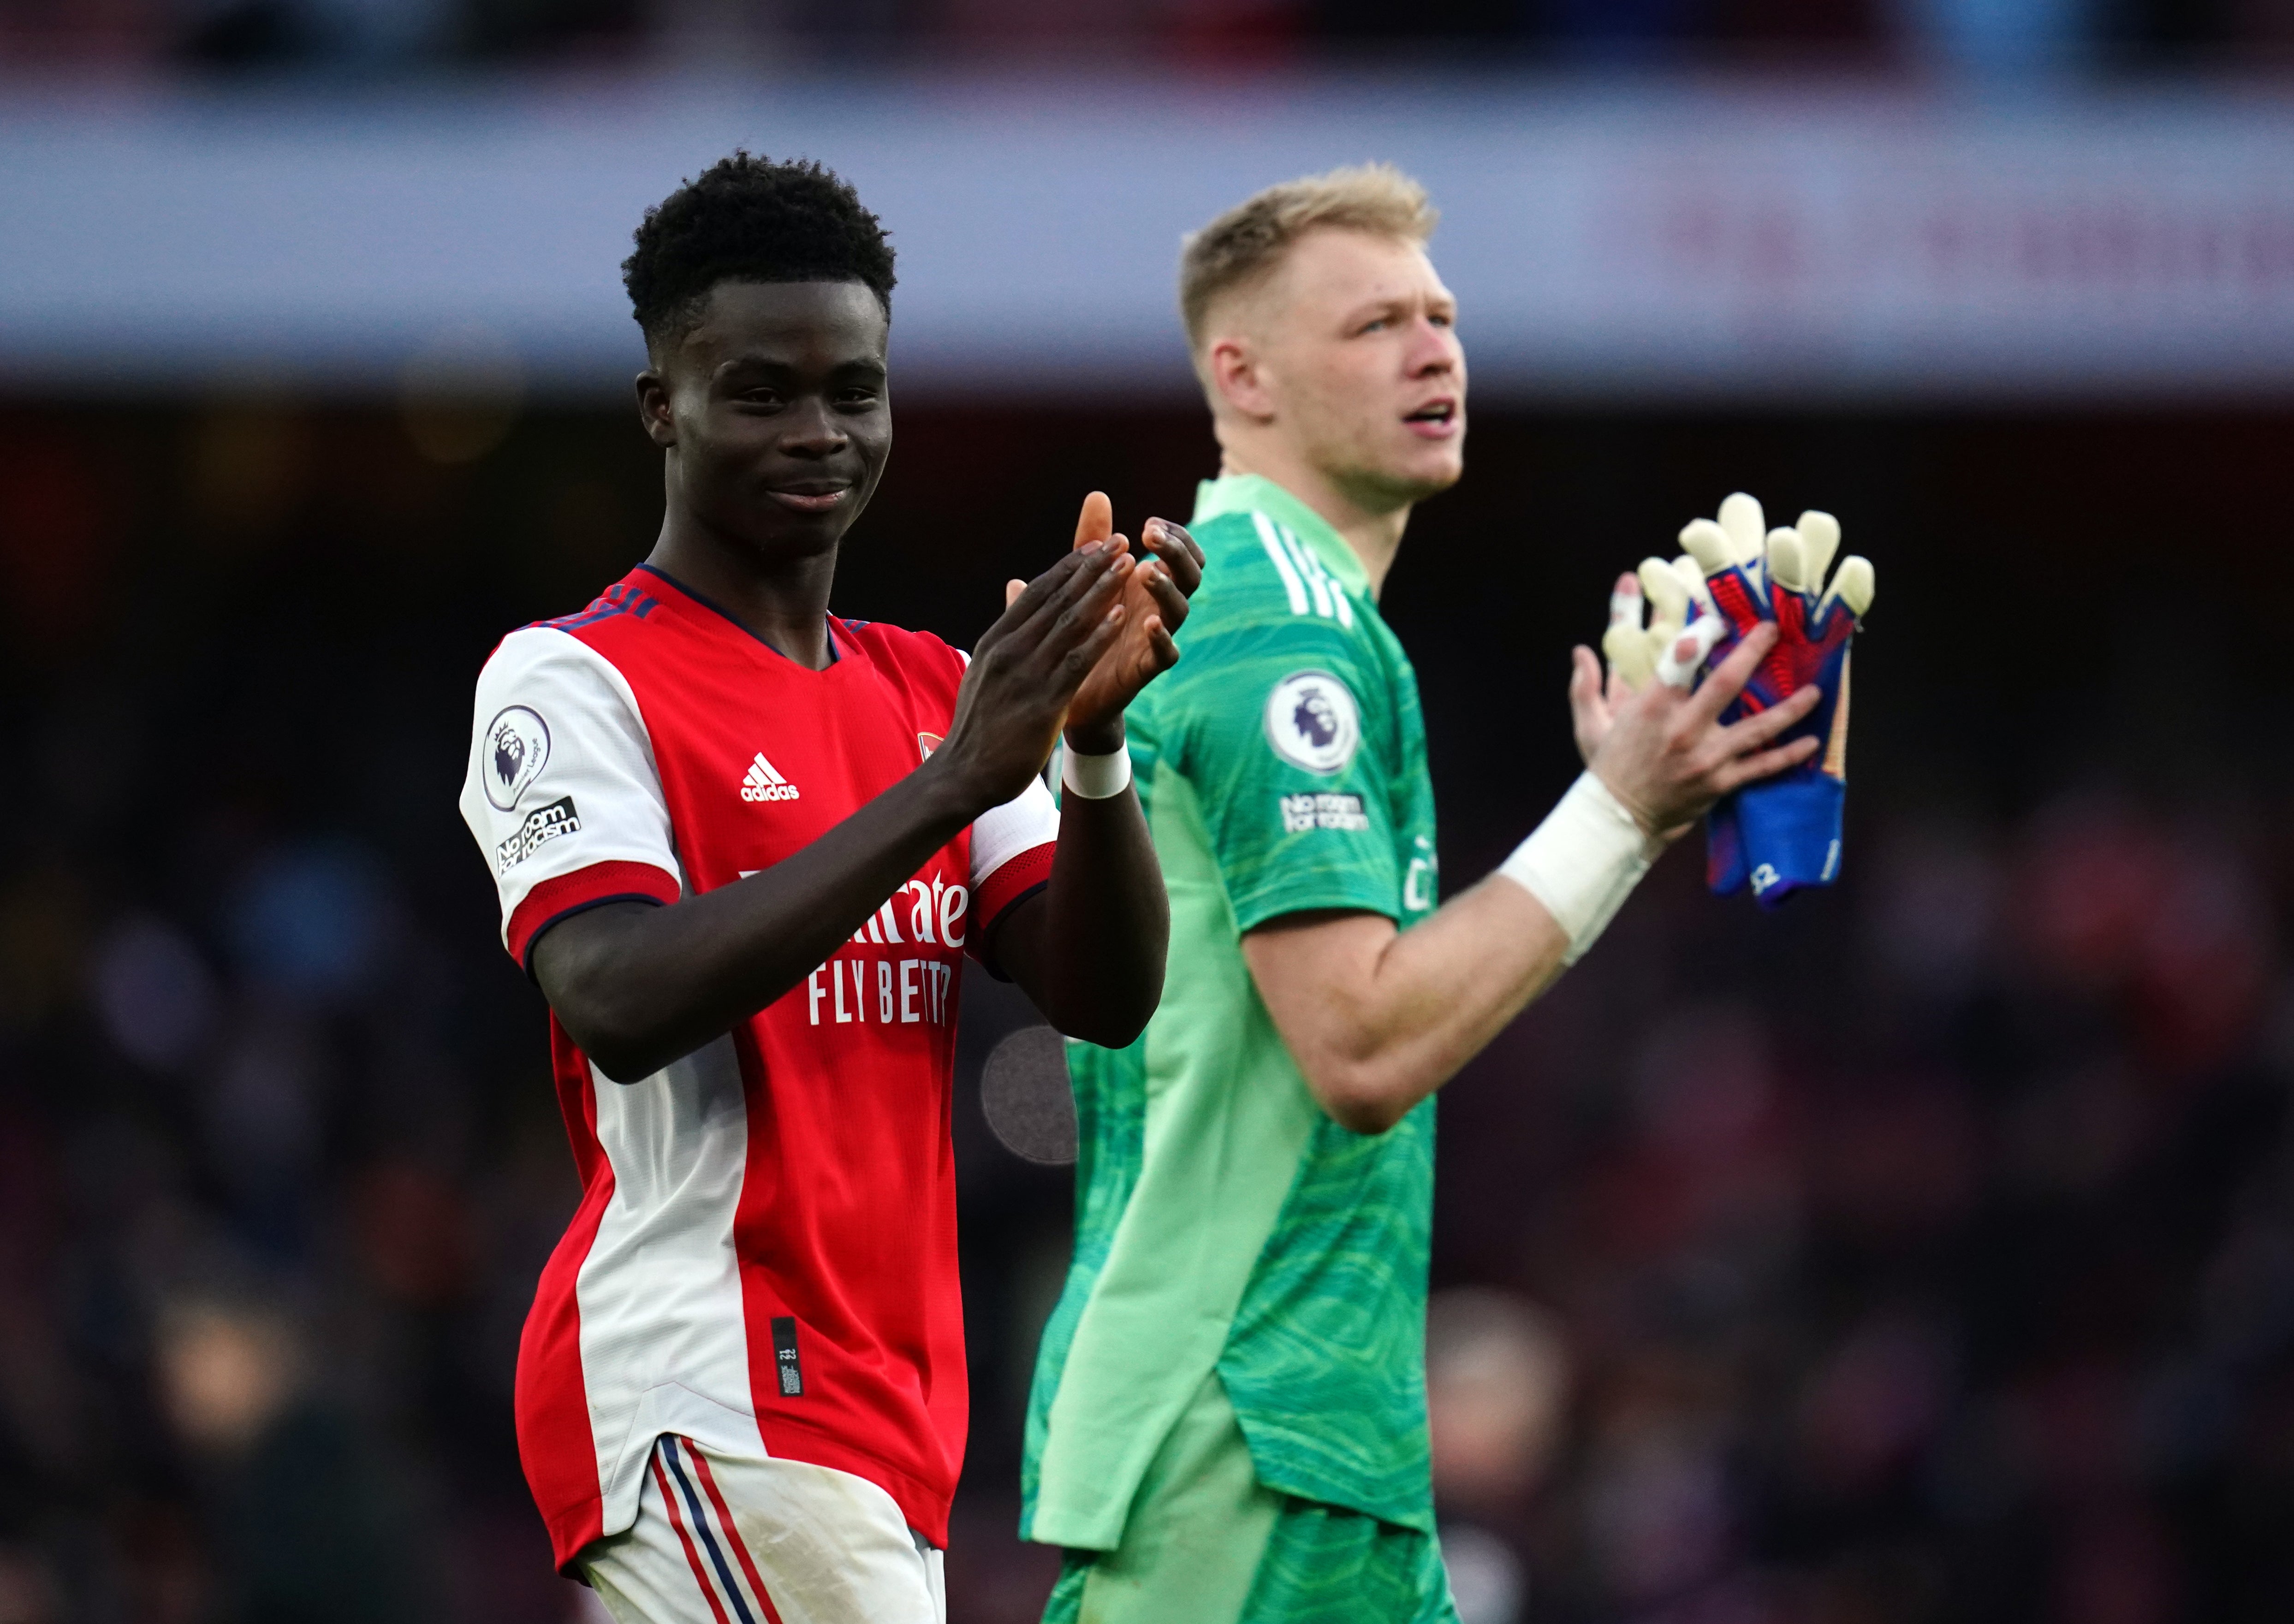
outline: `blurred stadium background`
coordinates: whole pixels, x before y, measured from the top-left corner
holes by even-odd
[[[852,178],[894,231],[899,454],[847,555],[838,608],[970,638],[1062,541],[1081,491],[1109,488],[1123,520],[1184,510],[1214,456],[1168,297],[1178,232],[1263,183],[1345,160],[1397,158],[1433,186],[1476,382],[1468,480],[1419,515],[1387,602],[1425,685],[1451,885],[1485,873],[1574,772],[1561,693],[1568,644],[1598,633],[1607,578],[1740,485],[1783,514],[1828,507],[1883,576],[1859,672],[1847,879],[1774,919],[1703,895],[1695,857],[1672,857],[1595,954],[1445,1094],[1430,1359],[1438,1487],[1466,1624],[2142,1624],[2284,1619],[2294,1606],[2294,856],[2284,617],[2294,583],[2294,4],[2273,0],[0,0],[0,1624],[586,1620],[584,1594],[555,1578],[517,1470],[508,1401],[518,1322],[574,1194],[534,994],[497,949],[490,889],[453,809],[476,669],[502,630],[580,605],[650,545],[659,476],[625,398],[639,350],[614,271],[640,209],[731,146],[821,158]],[[978,1108],[981,1060],[1032,1011],[974,978],[957,1119],[976,1420],[948,1577],[954,1624],[1032,1620],[1055,1562],[1013,1539],[1019,1418],[1035,1336],[1065,1261],[1069,1176],[1002,1149]]]

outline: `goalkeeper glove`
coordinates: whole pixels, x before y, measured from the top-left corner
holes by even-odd
[[[1800,889],[1832,883],[1839,872],[1849,717],[1849,658],[1851,636],[1873,601],[1876,576],[1869,561],[1857,555],[1842,559],[1827,589],[1823,581],[1840,544],[1841,527],[1829,513],[1805,511],[1795,527],[1765,531],[1758,500],[1739,491],[1722,501],[1717,521],[1698,518],[1682,530],[1680,542],[1698,567],[1708,598],[1726,629],[1712,646],[1721,654],[1763,620],[1776,624],[1778,639],[1722,718],[1727,722],[1765,710],[1812,683],[1823,690],[1817,709],[1774,743],[1812,735],[1823,743],[1815,758],[1731,793],[1708,814],[1708,884],[1717,894],[1731,895],[1749,884],[1763,906],[1777,907]]]

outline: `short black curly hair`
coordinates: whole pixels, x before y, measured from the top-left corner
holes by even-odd
[[[635,250],[622,264],[623,282],[649,345],[673,336],[695,321],[710,291],[720,281],[858,280],[874,291],[889,317],[895,256],[877,216],[864,207],[852,186],[816,161],[799,159],[777,163],[738,149],[649,209],[634,234]]]

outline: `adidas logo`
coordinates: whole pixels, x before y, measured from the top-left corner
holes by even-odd
[[[750,802],[793,800],[800,798],[799,789],[785,780],[761,751],[755,757],[748,770],[740,792],[741,800]]]

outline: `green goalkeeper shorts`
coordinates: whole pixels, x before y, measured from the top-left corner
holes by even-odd
[[[1262,1486],[1224,1388],[1216,1374],[1208,1378],[1146,1471],[1118,1549],[1102,1553],[1070,1551],[1044,1615],[1045,1624],[1456,1624],[1457,1618],[1435,1538],[1347,1509],[1281,1495]]]

